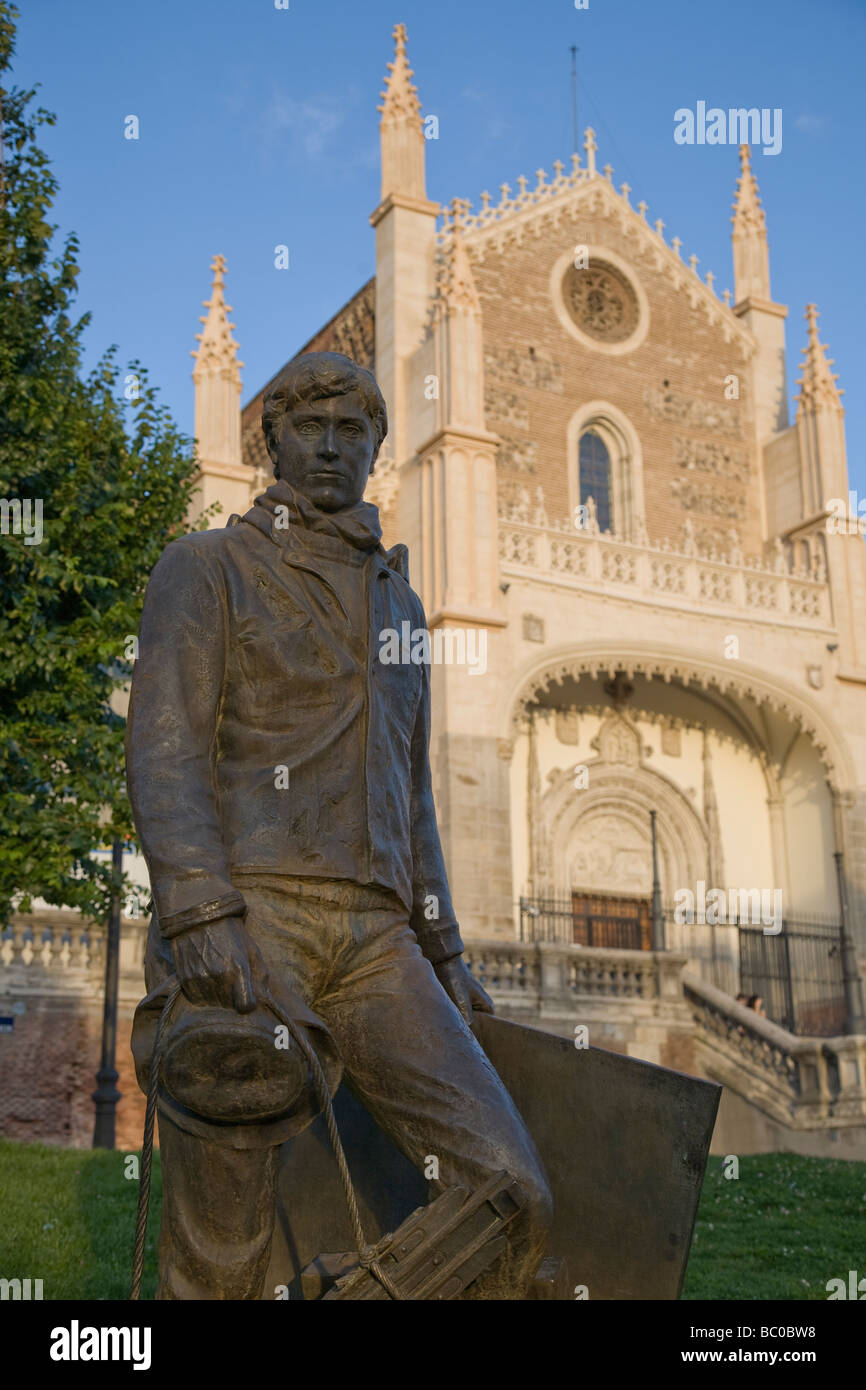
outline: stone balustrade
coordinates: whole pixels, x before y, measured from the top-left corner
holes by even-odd
[[[798,1037],[746,1008],[687,967],[688,954],[590,947],[566,943],[468,940],[464,956],[473,974],[491,995],[499,1015],[570,1036],[576,1024],[588,1024],[590,1042],[683,1068],[669,1050],[694,1042],[696,1071],[722,1083],[773,1119],[793,1130],[852,1129],[866,1125],[866,1036]],[[44,999],[58,1007],[63,997],[91,1006],[101,1000],[105,962],[105,927],[86,922],[71,911],[49,911],[29,916],[17,915],[0,936],[0,996],[6,999]],[[131,1010],[143,991],[143,953],[148,920],[123,920],[120,947],[120,1000]]]
[[[612,1012],[637,1017],[656,1016],[661,1008],[676,1014],[682,1009],[681,974],[688,958],[685,953],[626,950],[548,942],[484,941],[469,940],[465,947],[465,959],[473,974],[503,1012],[516,1017],[532,1014],[543,1019],[576,1019],[575,1005],[580,1003],[580,1018]],[[597,1003],[599,1010],[586,1007]]]
[[[771,566],[757,560],[749,563],[735,550],[727,555],[708,556],[673,547],[666,541],[662,546],[572,527],[557,527],[501,518],[499,524],[499,555],[503,576],[542,578],[567,587],[644,600],[662,607],[700,607],[702,612],[741,613],[756,621],[813,629],[831,629],[833,624],[829,589],[822,563],[810,574],[803,568],[787,567],[787,556],[776,556]]]
[[[795,1035],[750,1010],[688,970],[682,975],[682,987],[703,1047],[708,1074],[757,1105],[776,1120],[795,1129],[824,1129],[831,1125],[862,1125],[866,1119],[866,1037],[804,1038]]]
[[[17,914],[0,934],[0,993],[50,994],[67,992],[85,996],[101,992],[105,965],[106,927],[89,921],[72,910],[48,910],[31,915]],[[121,979],[140,995],[143,991],[143,956],[148,919],[124,919],[121,926],[119,969]]]

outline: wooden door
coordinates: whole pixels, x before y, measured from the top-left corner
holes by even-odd
[[[650,950],[652,946],[652,920],[650,899],[575,891],[572,895],[573,939],[576,944],[609,948]]]

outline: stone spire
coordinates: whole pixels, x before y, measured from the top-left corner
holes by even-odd
[[[387,65],[389,73],[382,96],[380,130],[382,184],[381,195],[383,200],[394,194],[421,200],[426,200],[425,169],[425,144],[417,89],[412,81],[413,72],[407,62],[405,25],[397,24],[393,31],[396,47],[395,60]]]
[[[436,347],[436,370],[440,383],[437,424],[441,428],[468,427],[483,431],[485,427],[484,402],[484,382],[481,305],[462,231],[462,223],[468,204],[456,198],[452,203],[449,233],[443,247],[437,294],[434,304],[434,339]]]
[[[738,303],[750,298],[766,301],[771,299],[770,288],[769,259],[765,214],[760,199],[756,180],[750,164],[749,146],[744,144],[739,147],[741,167],[732,219],[733,228],[732,237],[734,268],[735,299]]]
[[[804,517],[813,516],[828,506],[830,498],[846,498],[848,494],[848,481],[844,427],[844,410],[841,403],[841,393],[836,384],[837,376],[830,370],[832,362],[819,338],[816,305],[808,304],[805,314],[808,325],[808,339],[806,348],[801,350],[804,358],[798,383],[796,425],[799,442]]]
[[[454,200],[438,264],[439,276],[433,301],[432,331],[422,340],[414,368],[414,418],[427,424],[426,436],[420,435],[419,464],[411,470],[419,481],[416,544],[423,552],[420,589],[431,629],[445,619],[485,626],[504,626],[499,584],[496,455],[497,438],[487,430],[485,421],[482,310],[463,233],[466,202]],[[472,534],[472,563],[466,563],[468,538]]]
[[[195,386],[195,428],[199,457],[204,468],[209,464],[241,465],[240,403],[242,362],[237,357],[238,345],[233,336],[234,325],[228,320],[231,309],[224,297],[225,257],[218,253],[210,266],[214,275],[210,300],[202,302],[208,313],[199,319],[205,328],[195,336],[200,346],[191,353],[195,360],[193,379]]]
[[[238,345],[233,335],[234,324],[229,321],[231,310],[224,297],[225,257],[217,254],[212,262],[213,280],[211,298],[203,303],[208,315],[199,317],[204,329],[196,336],[199,346],[190,353],[196,359],[192,375],[195,387],[195,433],[201,477],[200,504],[203,509],[218,501],[221,510],[214,524],[224,524],[225,514],[247,510],[250,485],[249,469],[242,464],[240,399],[242,362],[238,358]]]
[[[818,310],[814,304],[808,304],[804,315],[808,324],[808,340],[806,348],[800,350],[805,360],[801,365],[802,375],[798,378],[799,392],[797,396],[797,419],[806,413],[829,409],[844,413],[840,395],[845,394],[836,385],[839,376],[829,371],[835,360],[826,357],[827,346],[820,343],[818,331]]]
[[[438,305],[441,310],[467,309],[480,315],[481,306],[466,248],[462,230],[463,220],[469,204],[464,200],[455,199],[452,203],[452,218],[449,237],[443,255],[443,261],[439,283],[439,296]]]
[[[244,364],[237,359],[238,345],[232,335],[235,325],[228,321],[233,308],[224,301],[225,256],[217,253],[211,265],[214,276],[210,300],[203,301],[203,306],[209,310],[207,316],[200,316],[200,322],[205,325],[203,332],[195,335],[200,347],[190,352],[197,362],[193,372],[194,382],[199,383],[207,373],[217,371],[240,389],[240,369]]]

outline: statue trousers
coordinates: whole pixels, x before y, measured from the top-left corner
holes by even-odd
[[[380,1127],[420,1172],[428,1155],[438,1156],[439,1178],[430,1182],[431,1197],[453,1184],[477,1188],[501,1170],[508,1170],[524,1188],[528,1204],[506,1229],[508,1248],[504,1256],[477,1279],[464,1297],[522,1299],[542,1257],[552,1214],[549,1187],[538,1152],[499,1076],[422,954],[402,903],[386,890],[333,881],[238,873],[235,877],[247,903],[246,927],[270,974],[300,995],[330,1029],[343,1058],[346,1078]],[[274,1296],[264,1286],[275,1218],[279,1148],[232,1148],[186,1133],[161,1113],[159,1125],[163,1186],[158,1299],[260,1299]],[[147,984],[150,990],[175,969],[170,947],[154,932],[148,945]]]

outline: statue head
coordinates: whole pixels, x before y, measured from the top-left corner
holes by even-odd
[[[285,480],[323,511],[334,512],[354,505],[361,499],[387,428],[386,405],[372,373],[338,352],[305,353],[291,362],[264,395],[262,425],[276,478]]]

